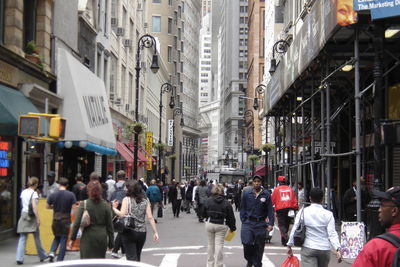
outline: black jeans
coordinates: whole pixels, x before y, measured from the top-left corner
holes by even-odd
[[[265,243],[266,242],[261,243],[257,243],[257,242],[253,245],[243,244],[244,252],[244,257],[247,261],[248,262],[248,266],[261,267],[262,265],[262,260],[264,251]]]
[[[277,215],[278,225],[280,231],[281,237],[281,241],[283,246],[284,245],[285,246],[288,241],[288,232],[291,219],[292,218],[288,216],[289,208],[285,208],[285,209],[278,210],[276,211]]]
[[[141,253],[143,247],[146,239],[146,232],[138,232],[131,230],[126,230],[121,234],[121,238],[123,246],[125,250],[127,260],[136,261],[140,261]]]
[[[180,212],[181,206],[181,204],[182,200],[174,200],[172,204],[172,207],[174,216],[177,216],[178,217]]]

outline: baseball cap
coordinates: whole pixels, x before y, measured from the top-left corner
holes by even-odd
[[[389,189],[384,192],[383,191],[373,190],[372,191],[373,196],[374,196],[380,199],[388,200],[393,201],[396,205],[400,205],[400,186],[396,186]]]
[[[54,171],[49,171],[47,175],[47,176],[51,177],[55,177],[56,175]]]
[[[280,182],[284,182],[286,179],[286,177],[284,176],[278,176],[278,179],[276,179]]]

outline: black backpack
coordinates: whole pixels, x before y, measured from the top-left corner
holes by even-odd
[[[385,233],[378,236],[376,237],[385,240],[389,242],[397,248],[397,250],[393,258],[393,260],[392,267],[398,267],[400,263],[400,238],[393,234],[389,233]]]
[[[115,183],[114,186],[115,189],[110,198],[110,202],[111,201],[117,200],[119,204],[121,204],[123,199],[126,195],[125,188],[125,183],[123,183],[122,186],[118,187],[117,187]]]

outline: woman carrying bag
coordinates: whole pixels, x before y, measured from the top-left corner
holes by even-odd
[[[118,202],[114,201],[112,202],[113,210],[118,217],[131,216],[134,220],[134,225],[131,227],[124,230],[121,234],[122,243],[125,250],[127,260],[140,261],[141,253],[143,247],[146,239],[146,229],[145,220],[146,214],[154,233],[153,238],[154,241],[158,241],[159,239],[154,218],[152,214],[149,201],[144,196],[144,192],[141,185],[135,181],[131,180],[126,183],[127,192],[126,196],[122,201],[121,210],[117,210]]]
[[[298,212],[287,243],[289,256],[293,256],[293,252],[291,248],[294,244],[294,238],[295,232],[301,221],[304,222],[305,230],[306,228],[304,242],[301,249],[301,267],[327,267],[329,264],[331,252],[331,247],[335,248],[339,264],[341,261],[340,245],[337,233],[335,229],[335,220],[332,212],[323,208],[322,203],[323,197],[324,195],[322,189],[318,188],[312,188],[310,191],[310,195],[311,205]]]
[[[68,246],[71,247],[77,236],[79,230],[81,227],[82,235],[80,245],[80,259],[97,258],[105,258],[107,247],[110,249],[114,247],[114,232],[112,222],[112,211],[107,201],[102,198],[102,187],[99,181],[95,180],[91,180],[87,186],[88,199],[84,201],[81,201],[79,209],[73,227],[70,241]],[[86,211],[89,215],[89,219],[86,218]],[[81,224],[83,220],[86,225]]]
[[[28,181],[28,188],[22,191],[20,196],[21,200],[22,207],[21,216],[18,222],[17,233],[21,234],[20,235],[16,253],[16,262],[18,265],[22,265],[24,260],[24,256],[26,244],[27,234],[29,233],[33,233],[36,247],[40,261],[41,262],[48,258],[48,256],[45,251],[42,247],[40,239],[39,229],[40,221],[38,211],[38,195],[36,191],[38,185],[39,179],[36,177],[31,177]]]

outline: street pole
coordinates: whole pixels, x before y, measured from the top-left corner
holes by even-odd
[[[162,142],[162,129],[161,131],[162,125],[162,111],[163,107],[162,98],[163,93],[168,92],[173,92],[173,96],[171,98],[169,105],[171,109],[175,107],[174,100],[174,92],[173,87],[170,83],[166,82],[161,86],[160,91],[160,95],[159,114],[159,136],[158,145],[159,143],[158,152],[159,152],[158,157],[158,163],[159,161],[158,168],[158,179],[161,179],[161,170],[162,160],[161,162],[162,154],[161,144]],[[163,179],[162,181],[164,185],[165,183],[165,179]]]
[[[135,71],[136,69],[135,88],[135,121],[139,123],[139,94],[140,72],[141,68],[140,63],[140,51],[145,48],[149,48],[154,47],[154,51],[151,68],[152,72],[155,73],[159,70],[157,52],[156,45],[156,41],[153,36],[147,34],[144,35],[139,38],[138,43],[136,54],[136,64]],[[138,179],[138,156],[139,136],[138,132],[134,131],[134,160],[133,179],[136,180]]]

